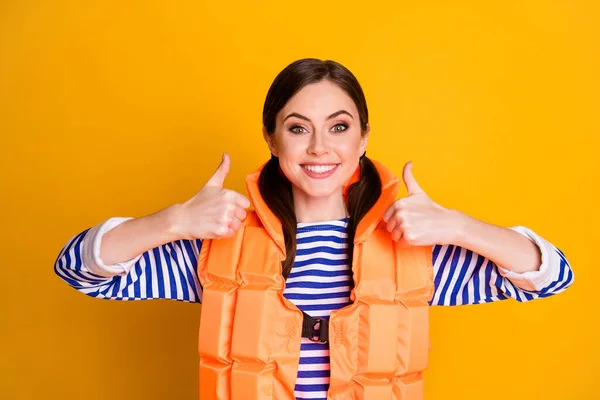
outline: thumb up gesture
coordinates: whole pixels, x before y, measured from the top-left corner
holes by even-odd
[[[242,220],[246,218],[246,210],[250,205],[250,201],[243,195],[231,190],[222,187],[230,168],[230,157],[224,153],[220,164],[213,175],[196,195],[181,205],[177,223],[179,236],[184,239],[215,239],[231,237],[242,227]]]
[[[393,239],[403,246],[426,246],[438,244],[449,244],[454,241],[461,225],[464,214],[454,210],[447,209],[435,203],[419,185],[412,173],[412,161],[404,165],[402,177],[407,189],[408,195],[395,201],[384,213],[383,220],[387,225],[387,229],[391,234]]]

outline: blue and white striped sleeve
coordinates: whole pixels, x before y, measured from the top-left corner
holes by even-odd
[[[573,272],[563,252],[528,228],[521,226],[509,228],[527,237],[537,245],[541,254],[541,265],[539,270],[522,273],[517,273],[499,267],[490,260],[468,249],[452,245],[434,245],[433,252],[434,283],[435,289],[430,305],[440,305],[449,306],[486,303],[511,298],[524,302],[557,294],[563,291],[573,283],[574,279]]]
[[[130,218],[111,218],[105,222],[82,232],[69,240],[59,254],[54,267],[55,273],[64,281],[77,290],[92,297],[117,300],[171,299],[186,302],[201,303],[202,289],[198,280],[196,268],[198,256],[201,246],[201,240],[179,240],[156,247],[130,260],[112,265],[105,265],[100,256],[100,246],[103,235],[107,232]]]

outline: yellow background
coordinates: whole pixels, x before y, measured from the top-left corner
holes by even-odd
[[[0,398],[9,399],[194,399],[197,395],[197,330],[201,305],[164,301],[126,303],[93,299],[76,292],[54,275],[53,262],[68,238],[112,216],[142,216],[191,197],[214,171],[224,150],[231,154],[232,170],[225,185],[244,193],[243,177],[267,159],[269,153],[261,137],[261,110],[268,87],[278,72],[299,57],[335,59],[352,69],[365,89],[371,115],[372,133],[367,153],[400,173],[404,162],[413,160],[415,178],[437,203],[502,226],[525,225],[563,249],[575,271],[575,285],[559,296],[524,304],[512,300],[488,305],[432,309],[431,361],[426,376],[426,399],[600,399],[599,374],[597,263],[599,213],[596,196],[599,177],[600,12],[595,1],[494,1],[310,2],[104,1],[3,1],[0,6],[1,247]]]

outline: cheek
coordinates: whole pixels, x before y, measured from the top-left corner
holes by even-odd
[[[280,149],[279,160],[280,168],[282,172],[290,181],[295,181],[294,177],[298,174],[299,157],[297,148],[292,146],[288,147],[284,147]]]
[[[350,142],[351,143],[348,142],[344,143],[343,147],[340,148],[341,152],[343,153],[346,158],[354,160],[354,159],[358,160],[358,159],[361,155],[361,143],[360,139],[355,139]]]
[[[299,147],[291,146],[289,147],[284,147],[280,150],[279,159],[281,167],[285,172],[289,171],[293,168],[298,165],[301,159],[301,152],[297,149]]]
[[[299,148],[302,147],[302,143],[296,138],[285,137],[283,134],[278,137],[278,149],[281,154],[281,156],[290,158],[294,156],[295,153],[298,153]]]

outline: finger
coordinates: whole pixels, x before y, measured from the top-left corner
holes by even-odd
[[[245,209],[249,207],[250,207],[250,203],[249,199],[245,196],[241,194],[237,193],[237,195],[235,199],[235,203],[240,207],[241,207]]]
[[[229,238],[234,236],[236,232],[236,231],[227,225],[223,225],[219,224],[214,230],[214,234],[212,238],[216,239],[223,238]]]
[[[392,239],[395,241],[397,241],[401,239],[403,235],[403,230],[399,227],[397,227],[392,233]]]
[[[208,186],[223,187],[224,180],[229,172],[230,166],[230,159],[227,153],[223,153],[222,160],[216,171],[206,184]]]
[[[236,232],[232,229],[231,228],[227,228],[226,233],[223,233],[225,234],[219,236],[218,238],[230,238],[234,236]]]
[[[215,239],[223,237],[229,233],[227,232],[231,229],[228,226],[221,223],[210,223],[206,228],[206,236],[202,237],[198,237],[198,239]]]
[[[229,228],[235,230],[233,231],[237,231],[242,227],[242,223],[241,220],[234,216],[228,224],[228,226]]]
[[[233,211],[233,215],[241,221],[243,221],[247,216],[247,214],[243,207],[235,207]]]
[[[398,224],[399,226],[399,218],[397,215],[393,215],[389,220],[386,227],[387,231],[391,233],[395,229]]]
[[[382,218],[384,222],[388,222],[394,213],[396,209],[395,206],[395,201],[385,212]]]
[[[407,189],[409,195],[419,193],[425,193],[418,184],[412,173],[412,160],[411,162],[406,163],[403,169],[403,180]]]

